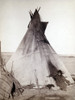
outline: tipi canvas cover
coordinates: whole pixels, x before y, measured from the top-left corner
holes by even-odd
[[[69,73],[65,67],[64,65],[59,58],[59,57],[53,49],[50,44],[46,38],[45,34],[44,34],[46,26],[47,26],[47,22],[41,22],[39,14],[37,8],[34,13],[34,15],[31,11],[30,14],[31,20],[28,26],[28,30],[27,30],[26,34],[22,40],[18,48],[14,54],[10,59],[7,64],[6,67],[9,72],[13,71],[14,75],[14,76],[21,84],[22,85],[34,84],[36,85],[38,84],[39,86],[43,86],[47,84],[52,83],[52,81],[50,79],[49,75],[53,75],[56,74],[57,70],[62,70],[62,73],[63,71],[65,77],[71,82],[73,82],[73,81]]]
[[[0,100],[4,100],[9,98],[9,95],[11,92],[13,81],[15,83],[16,89],[17,90],[16,93],[20,94],[19,88],[22,88],[20,84],[13,76],[13,75],[8,72],[4,70],[4,66],[2,64],[0,67]]]

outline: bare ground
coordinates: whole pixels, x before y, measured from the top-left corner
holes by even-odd
[[[75,84],[70,86],[67,88],[67,91],[55,90],[50,89],[50,90],[45,88],[43,89],[25,89],[22,95],[16,96],[15,96],[14,100],[75,100]],[[11,98],[10,100],[12,100]]]

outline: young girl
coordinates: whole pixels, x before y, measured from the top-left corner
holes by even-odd
[[[54,76],[53,77],[53,78],[55,81],[57,85],[58,86],[59,86],[61,90],[65,90],[66,92],[67,86],[68,85],[70,85],[70,82],[67,80],[66,79],[63,75],[62,71],[60,70],[58,70],[56,75]]]

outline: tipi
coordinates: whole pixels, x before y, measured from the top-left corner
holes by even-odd
[[[8,99],[9,96],[11,92],[13,81],[16,87],[16,92],[18,95],[21,94],[21,90],[23,90],[21,85],[20,84],[13,76],[13,75],[4,69],[5,64],[1,55],[1,50],[0,53],[0,60],[1,58],[0,63],[0,100],[3,100]],[[1,48],[1,44],[0,46]],[[0,41],[0,43],[1,43],[1,42]]]
[[[31,11],[30,14],[31,20],[28,26],[28,30],[27,30],[26,34],[22,40],[17,50],[16,51],[10,59],[6,65],[6,67],[9,72],[13,71],[14,75],[14,76],[20,83],[22,85],[34,84],[36,85],[38,84],[39,86],[43,86],[47,84],[52,83],[51,79],[48,76],[51,74],[52,75],[56,74],[57,70],[62,70],[62,73],[63,71],[65,77],[71,82],[73,82],[72,78],[71,78],[70,74],[66,68],[65,67],[61,60],[60,61],[59,57],[53,49],[47,39],[44,33],[48,22],[41,22],[40,16],[38,12],[40,11],[36,9],[35,10],[34,15]],[[13,67],[12,65],[13,63]]]

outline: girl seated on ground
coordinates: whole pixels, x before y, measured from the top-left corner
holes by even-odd
[[[61,90],[65,90],[66,92],[67,86],[68,85],[70,85],[70,82],[63,76],[63,72],[60,70],[58,70],[56,75],[53,76],[53,78],[55,81],[57,85],[58,86],[59,86]]]

